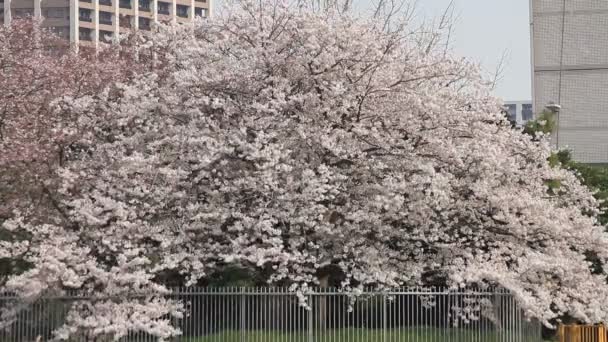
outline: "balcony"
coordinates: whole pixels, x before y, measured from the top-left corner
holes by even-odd
[[[132,8],[131,1],[129,0],[120,0],[119,5],[120,8],[130,9]]]

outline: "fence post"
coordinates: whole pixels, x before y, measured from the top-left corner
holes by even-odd
[[[245,341],[245,291],[244,287],[241,287],[240,296],[240,306],[241,310],[240,325],[240,341],[243,342]]]

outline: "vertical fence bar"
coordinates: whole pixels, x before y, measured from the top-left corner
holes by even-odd
[[[186,303],[187,311],[186,321],[184,325],[184,331],[183,335],[186,339],[192,336],[192,332],[193,328],[192,329],[193,321],[193,297],[192,293],[193,291],[192,287],[187,287],[185,288],[184,289],[184,295],[186,298]]]
[[[301,340],[300,323],[300,311],[301,307],[299,302],[300,298],[295,298],[294,312],[295,314],[295,329],[294,329],[296,333],[295,335],[296,341],[300,341]]]
[[[313,326],[312,328],[313,316],[312,297],[309,293],[308,298],[308,318],[308,342],[313,342]]]
[[[221,294],[222,299],[224,315],[225,319],[222,328],[224,340],[231,334],[230,328],[231,330],[231,325],[232,321],[230,303],[231,305],[231,292],[233,291],[229,287],[228,290],[223,291],[222,296]]]
[[[264,288],[263,292],[264,292],[262,299],[263,299],[262,305],[264,309],[264,342],[269,341],[270,337],[270,312],[269,308],[270,294],[271,288]]]
[[[386,293],[384,293],[381,298],[382,298],[382,342],[386,342],[386,334],[388,333],[387,328],[387,298]]]
[[[293,296],[292,295],[288,295],[288,299],[289,317],[290,315],[289,322],[289,327],[290,333],[289,338],[289,342],[293,342],[297,338],[296,331],[296,325],[295,321],[296,321],[295,315],[297,306],[297,302],[294,305],[294,300]],[[295,300],[298,301],[296,297]]]
[[[240,290],[240,338],[240,342],[245,342],[245,313],[246,315],[245,308],[245,291],[244,287],[241,287]]]
[[[264,318],[263,313],[264,315],[263,298],[264,300],[263,293],[263,288],[258,287],[257,289],[256,287],[256,310],[258,317],[258,332],[256,332],[256,335],[259,341],[262,342],[264,341],[263,326],[264,328]]]

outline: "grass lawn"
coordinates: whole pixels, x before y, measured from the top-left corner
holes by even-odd
[[[313,332],[312,341],[317,342],[429,342],[506,342],[515,341],[517,337],[506,332],[499,334],[495,332],[483,332],[461,329],[438,329],[422,328],[396,329],[388,329],[384,335],[381,329],[351,329],[329,330],[325,332]],[[309,335],[305,332],[277,332],[247,331],[243,334],[237,331],[225,331],[225,332],[203,337],[182,337],[179,341],[191,342],[308,342]],[[529,339],[517,340],[519,342],[541,342],[532,335]]]

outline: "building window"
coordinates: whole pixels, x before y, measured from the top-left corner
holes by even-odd
[[[79,0],[80,2],[91,3],[92,3],[92,0]]]
[[[510,121],[515,122],[516,120],[516,104],[505,104],[505,108],[507,113],[508,118]]]
[[[112,1],[110,0],[99,0],[99,5],[110,6],[112,6]]]
[[[150,1],[148,0],[139,0],[139,10],[149,12],[150,10]]]
[[[15,9],[14,12],[14,16],[17,17],[25,18],[26,17],[32,17],[34,13],[33,11],[35,11],[32,9]]]
[[[206,0],[194,0],[197,2],[205,3],[208,1]]]
[[[113,36],[112,32],[103,30],[100,30],[99,33],[99,40],[105,43],[110,43],[112,40]]]
[[[67,17],[67,13],[66,9],[62,8],[44,8],[43,11],[42,15],[46,18],[53,18],[57,19],[58,18],[65,18]]]
[[[120,15],[119,20],[119,25],[120,27],[131,28],[132,26],[131,20],[131,16],[127,15]]]
[[[91,29],[87,28],[81,28],[83,27],[79,28],[79,38],[80,40],[91,41],[92,39],[92,34]]]
[[[51,30],[59,37],[65,39],[69,39],[70,32],[69,31],[69,27],[61,26],[63,27],[52,27]]]
[[[207,9],[203,8],[196,7],[195,10],[195,16],[206,17],[206,10]]]
[[[130,9],[131,7],[131,1],[129,0],[120,0],[119,4],[120,8],[125,8]]]
[[[523,121],[527,121],[532,120],[534,115],[533,113],[532,104],[522,104],[522,119]]]
[[[111,25],[112,23],[112,13],[101,11],[99,13],[99,23],[102,24],[107,25]]]
[[[139,17],[139,28],[145,30],[150,30],[150,28],[151,20],[147,18],[141,17]]]
[[[188,16],[188,6],[182,5],[177,5],[176,8],[176,14],[177,16],[187,18]]]
[[[169,11],[169,4],[165,2],[160,2],[160,0],[157,4],[158,8],[158,13],[161,14],[170,14]]]
[[[91,22],[92,20],[91,15],[91,11],[87,9],[79,9],[79,19],[80,21]]]

